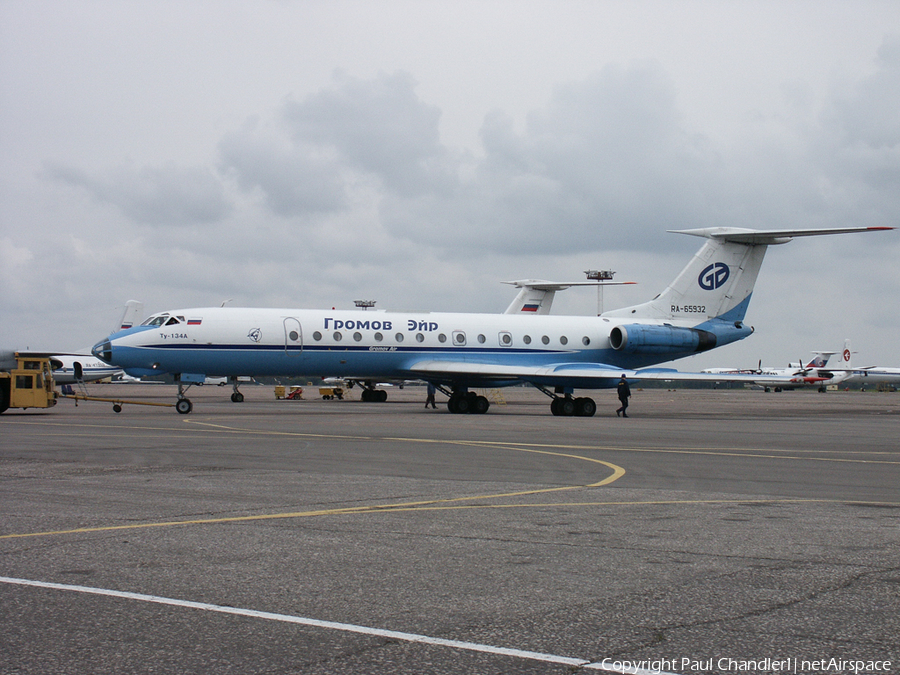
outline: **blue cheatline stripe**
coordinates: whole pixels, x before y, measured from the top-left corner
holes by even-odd
[[[278,621],[307,626],[373,636],[489,654],[531,660],[632,675],[676,675],[656,670],[648,670],[631,667],[616,667],[611,658],[593,662],[583,659],[531,651],[506,648],[471,642],[438,638],[417,634],[295,616],[149,595],[98,588],[6,577],[0,577],[0,583],[82,593],[205,611]]]

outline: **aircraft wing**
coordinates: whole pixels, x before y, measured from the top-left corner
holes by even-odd
[[[419,361],[408,370],[424,379],[482,381],[506,381],[515,380],[552,386],[579,386],[591,388],[613,387],[622,375],[631,380],[712,382],[732,382],[776,386],[802,383],[805,378],[798,376],[764,376],[754,373],[711,373],[683,372],[671,369],[650,368],[635,370],[624,369],[605,364],[563,363],[541,366],[506,365],[443,360]]]

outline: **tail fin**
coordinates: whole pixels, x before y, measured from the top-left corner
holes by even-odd
[[[118,325],[114,328],[114,332],[131,328],[136,325],[141,321],[144,309],[143,301],[130,300],[126,303],[122,317]]]
[[[506,282],[521,289],[516,297],[505,311],[504,314],[514,314],[527,313],[539,315],[549,314],[556,291],[568,288],[568,286],[535,280],[522,280]]]
[[[522,289],[503,314],[513,314],[528,313],[540,315],[549,314],[556,292],[565,290],[573,286],[594,286],[599,287],[611,285],[631,285],[637,282],[587,281],[561,282],[530,279],[504,282]]]
[[[843,351],[839,352],[840,355],[836,363],[831,364],[831,367],[835,369],[846,370],[852,370],[851,359],[852,361],[851,340],[845,338]]]
[[[708,239],[674,281],[653,300],[636,306],[605,312],[603,316],[642,319],[674,320],[694,326],[714,319],[739,324],[744,318],[767,247],[771,245],[787,243],[795,237],[887,230],[894,229],[887,227],[863,227],[808,230],[754,230],[739,228],[719,227],[687,230],[676,230],[671,232],[703,237]]]
[[[813,357],[805,367],[808,368],[825,368],[831,357],[838,352],[830,351],[813,351]]]

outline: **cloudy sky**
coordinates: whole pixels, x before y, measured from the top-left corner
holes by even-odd
[[[352,307],[354,299],[375,299],[383,309],[502,312],[516,293],[500,281],[525,278],[579,280],[589,268],[616,269],[616,279],[639,284],[604,291],[605,309],[642,302],[656,294],[677,274],[702,241],[665,230],[722,225],[758,228],[900,226],[900,3],[889,1],[593,1],[256,1],[0,0],[0,347],[63,350],[89,346],[109,333],[127,299],[142,300],[148,312],[191,306]],[[818,349],[836,349],[849,337],[861,362],[900,366],[900,232],[798,240],[769,250],[746,320],[758,331],[744,342],[678,363],[684,370],[716,365],[785,364]],[[596,314],[598,297],[593,289],[572,289],[557,297],[553,313]]]

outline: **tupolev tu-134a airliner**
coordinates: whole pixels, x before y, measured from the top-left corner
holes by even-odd
[[[720,227],[675,231],[707,240],[673,282],[651,301],[593,316],[572,316],[453,313],[363,312],[348,310],[279,309],[216,307],[171,310],[153,315],[139,326],[115,333],[93,347],[92,353],[107,363],[123,368],[129,375],[173,374],[178,384],[177,411],[184,414],[193,410],[184,388],[213,376],[228,376],[234,384],[233,401],[244,400],[237,388],[238,376],[333,376],[350,378],[364,383],[363,401],[386,400],[386,393],[372,383],[394,379],[417,379],[432,382],[449,397],[448,408],[452,413],[486,413],[490,402],[469,389],[529,383],[549,395],[554,415],[592,416],[597,408],[593,399],[573,396],[575,389],[615,388],[619,378],[667,380],[761,382],[758,375],[689,373],[649,367],[726,345],[749,336],[754,330],[743,322],[767,246],[786,243],[796,237],[891,230],[891,226],[796,230],[756,230]],[[772,377],[772,384],[788,384],[790,377]]]

